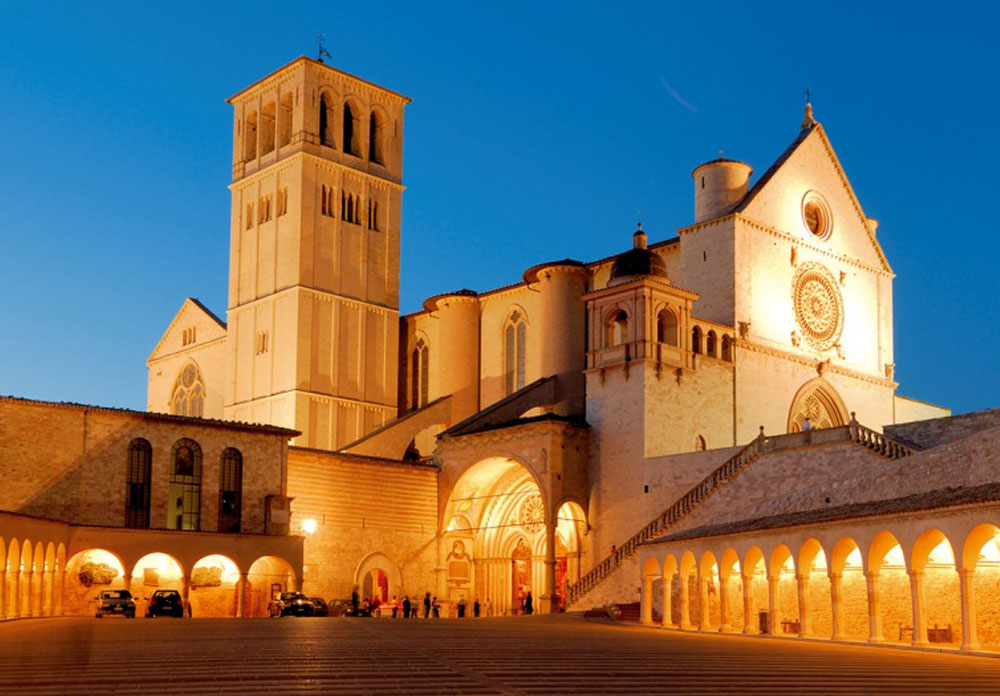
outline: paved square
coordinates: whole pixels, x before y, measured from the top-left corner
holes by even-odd
[[[869,694],[876,693],[918,694],[997,693],[1000,687],[1000,659],[742,637],[686,634],[588,620],[572,615],[470,620],[279,619],[103,620],[81,618],[17,621],[0,625],[0,693],[9,694],[556,694],[695,693]]]

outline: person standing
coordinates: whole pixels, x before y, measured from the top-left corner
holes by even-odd
[[[440,618],[440,605],[436,596],[434,596],[431,601],[431,606],[434,618]]]
[[[492,599],[488,597],[485,603],[485,612],[487,617],[493,617],[493,606]]]
[[[473,605],[473,618],[480,618],[480,611],[481,607],[478,598],[475,598]]]
[[[403,618],[406,619],[410,618],[411,607],[411,603],[408,595],[405,595],[402,601],[403,614]]]
[[[431,610],[431,604],[432,604],[430,591],[425,594],[423,602],[424,610],[424,619],[429,618]]]
[[[524,613],[527,615],[531,615],[533,612],[533,600],[531,591],[529,590],[524,600]]]
[[[360,603],[359,593],[358,590],[358,586],[354,586],[351,598],[352,614],[357,615]]]
[[[466,600],[464,596],[461,596],[457,604],[458,618],[464,618],[466,611]]]
[[[398,616],[399,608],[399,604],[397,596],[392,596],[392,610],[391,617],[395,620]]]

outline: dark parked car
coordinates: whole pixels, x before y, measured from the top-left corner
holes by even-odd
[[[175,590],[156,590],[149,600],[146,613],[146,617],[160,616],[165,615],[180,618],[184,617],[184,602],[179,592]]]
[[[98,603],[96,614],[96,618],[102,618],[106,615],[118,615],[133,619],[135,616],[135,603],[129,591],[127,590],[107,590],[101,592],[97,599]]]
[[[317,597],[311,597],[310,600],[313,604],[314,608],[314,616],[322,617],[326,617],[330,615],[329,607],[324,599]]]
[[[329,603],[329,615],[337,617],[341,616],[356,617],[372,617],[371,611],[359,605],[357,611],[354,610],[350,599],[331,599]]]
[[[314,613],[314,606],[311,600],[302,593],[294,592],[286,592],[281,594],[277,600],[272,603],[271,615],[283,616],[312,616]]]

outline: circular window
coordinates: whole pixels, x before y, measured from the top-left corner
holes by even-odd
[[[810,191],[803,197],[802,206],[802,216],[805,227],[813,236],[823,240],[828,239],[832,232],[832,215],[829,207],[825,200],[816,191]]]
[[[795,318],[808,343],[819,350],[830,349],[839,339],[844,328],[843,301],[835,280],[828,270],[819,263],[804,263],[799,268],[793,280],[792,290]]]

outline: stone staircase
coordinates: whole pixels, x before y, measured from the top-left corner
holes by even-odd
[[[635,554],[641,544],[661,536],[717,490],[738,475],[763,454],[788,449],[843,442],[853,442],[886,459],[893,460],[908,456],[918,451],[917,447],[877,432],[858,423],[852,411],[850,422],[845,426],[766,437],[762,425],[758,437],[718,467],[657,517],[634,534],[567,589],[567,607],[577,605],[583,596],[601,584]]]

